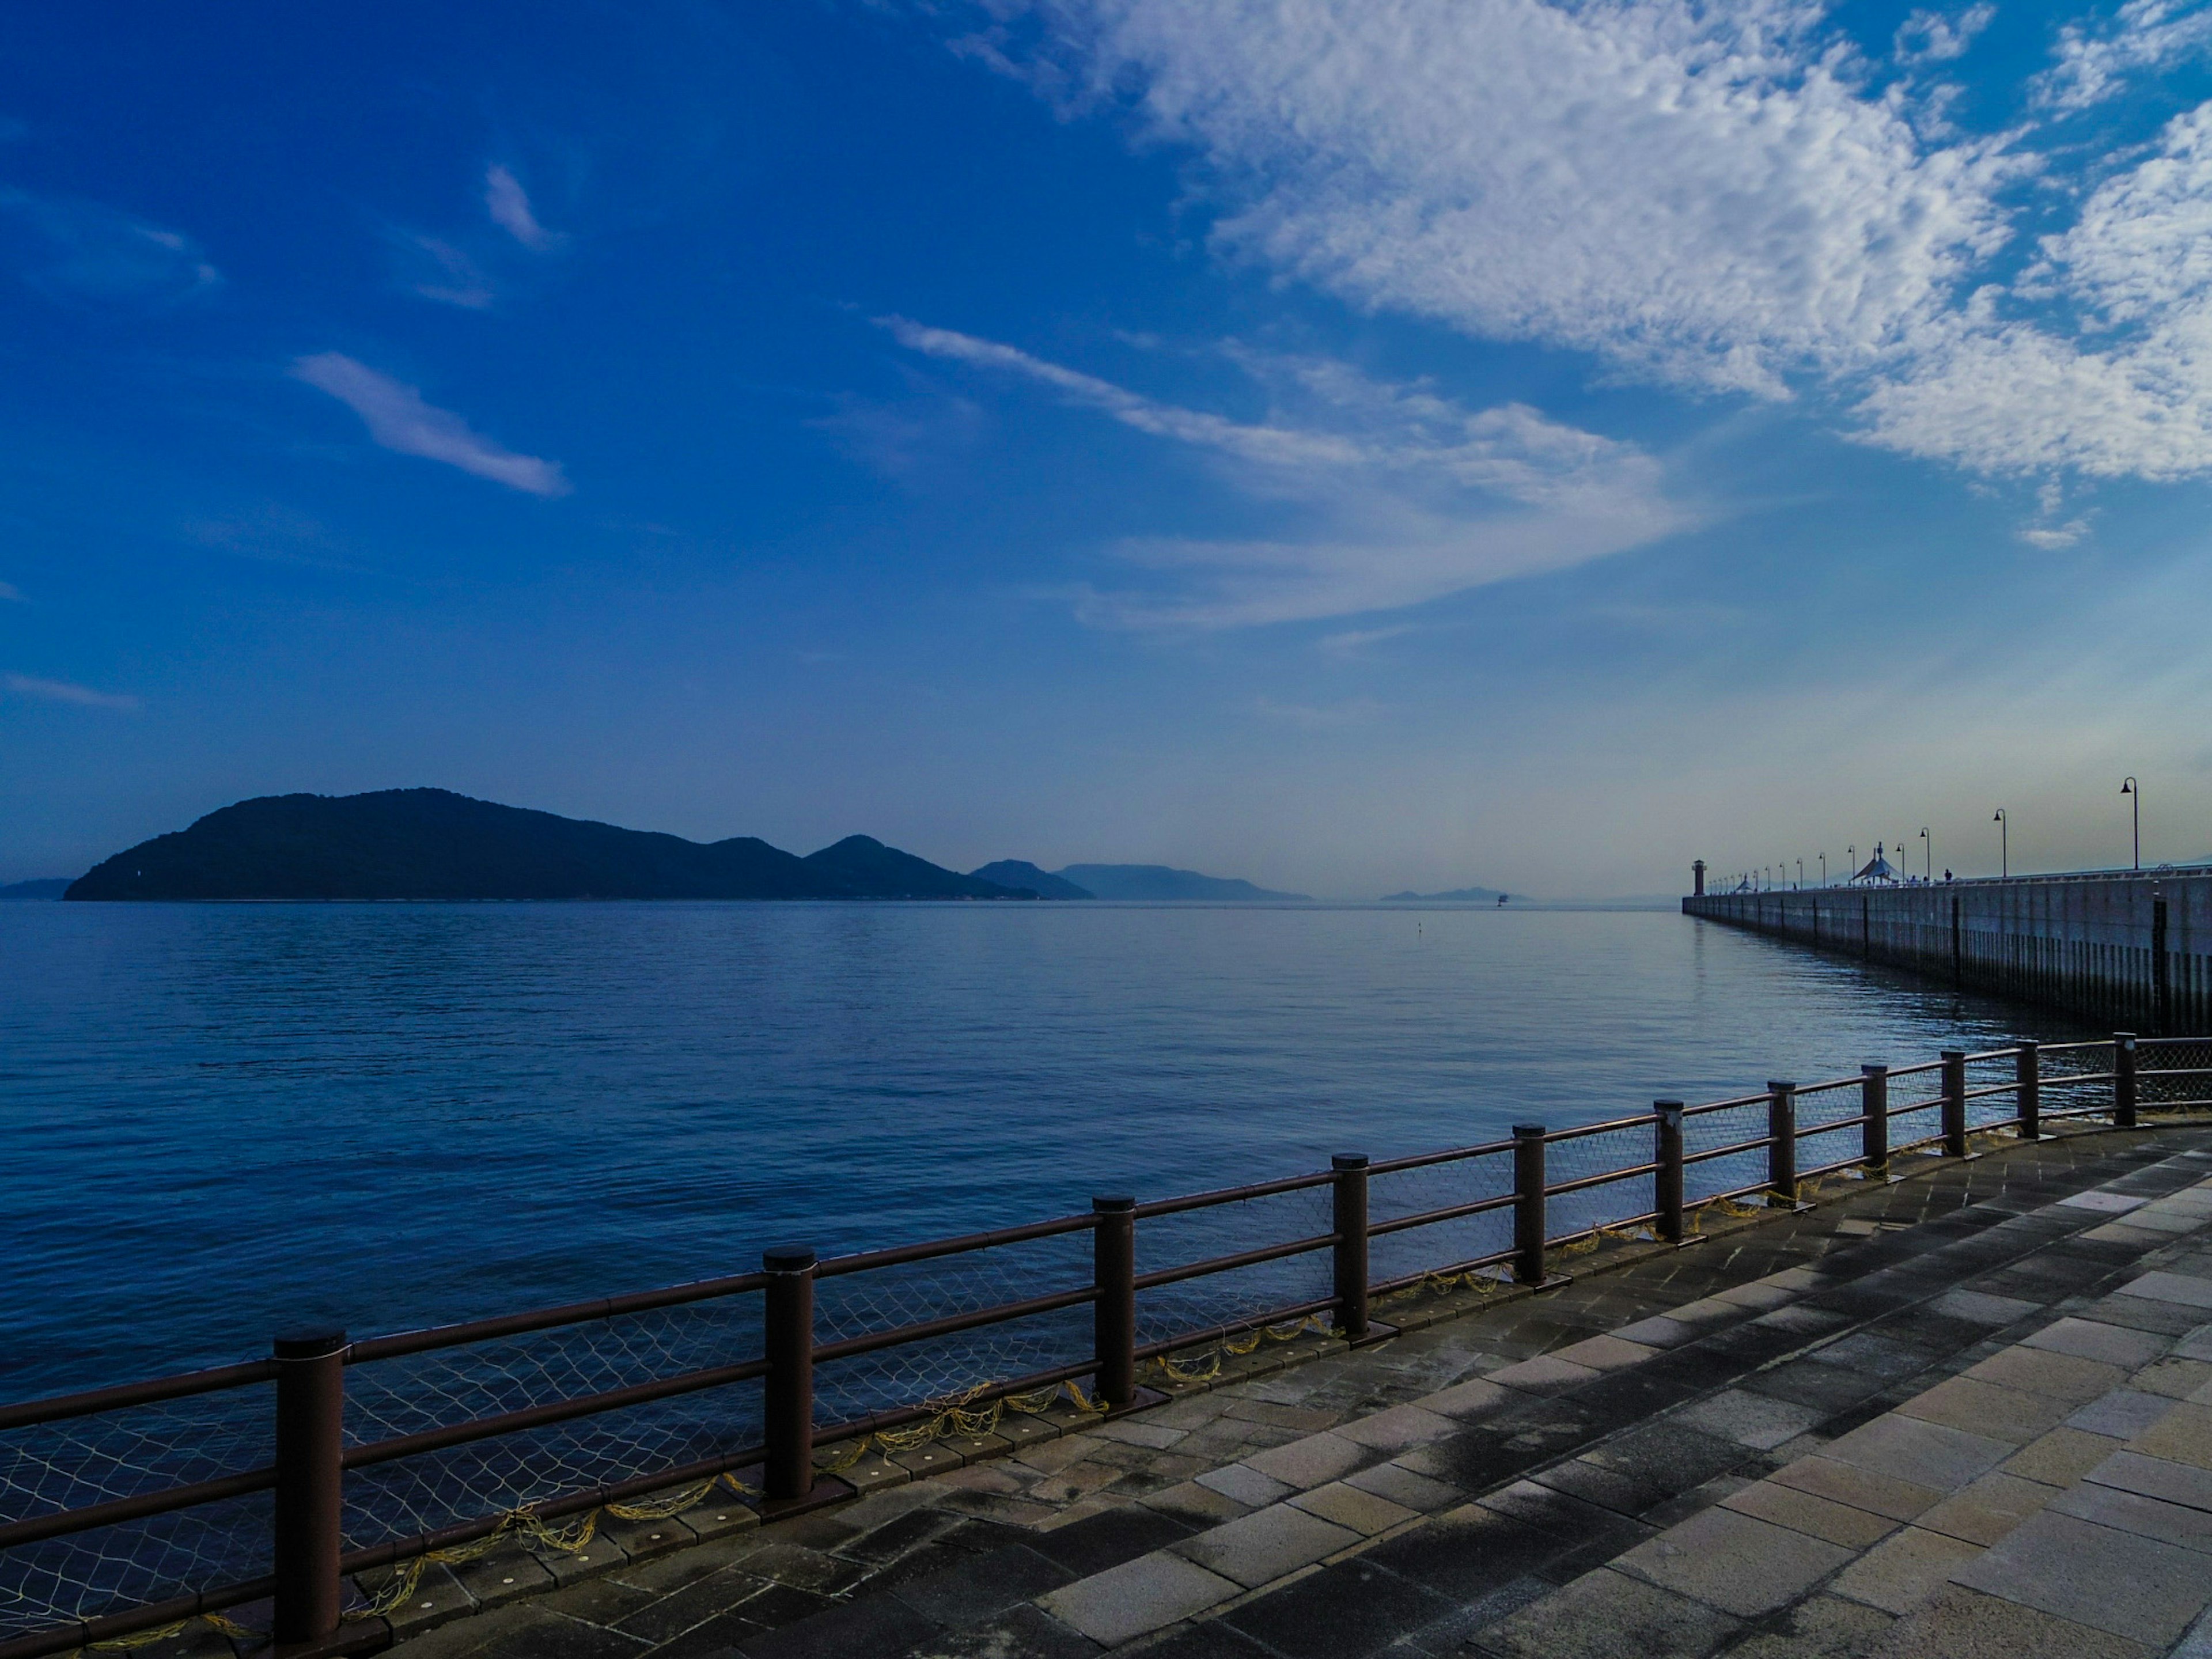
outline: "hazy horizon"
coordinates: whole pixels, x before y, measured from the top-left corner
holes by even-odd
[[[0,71],[0,882],[66,874],[246,796],[421,786],[702,840],[747,834],[802,851],[859,831],[962,871],[996,859],[1160,863],[1322,896],[1483,886],[1565,896],[1682,892],[1690,872],[1863,860],[1878,839],[1935,873],[1995,874],[2002,807],[2014,872],[2126,865],[2130,775],[2142,779],[2146,865],[2212,853],[2212,271],[2199,251],[2212,174],[2212,12],[2154,7],[1397,0],[826,0],[739,12],[387,9],[26,15]]]

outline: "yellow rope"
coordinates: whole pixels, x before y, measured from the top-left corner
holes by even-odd
[[[219,1613],[210,1613],[90,1644],[92,1650],[126,1652],[149,1646],[182,1633],[196,1619],[202,1620],[222,1635],[258,1644],[267,1641],[267,1633],[249,1629]]]
[[[872,1449],[889,1454],[913,1451],[947,1436],[981,1436],[995,1431],[1007,1409],[1035,1416],[1048,1410],[1064,1395],[1078,1411],[1090,1416],[1103,1414],[1107,1407],[1089,1398],[1073,1380],[1024,1394],[1003,1395],[976,1407],[970,1403],[990,1385],[983,1383],[933,1402],[931,1416],[901,1428],[872,1431],[846,1442],[830,1459],[816,1462],[817,1472],[840,1474],[855,1466]]]
[[[1310,1331],[1333,1335],[1334,1330],[1320,1315],[1310,1315],[1279,1324],[1257,1327],[1238,1335],[1224,1338],[1201,1353],[1180,1357],[1163,1354],[1153,1357],[1149,1364],[1170,1381],[1182,1385],[1212,1381],[1221,1376],[1226,1356],[1244,1357],[1256,1351],[1264,1341],[1288,1342]]]

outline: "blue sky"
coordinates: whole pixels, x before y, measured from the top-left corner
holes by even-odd
[[[1480,883],[1540,894],[1672,890],[1695,855],[1731,870],[1932,833],[1938,866],[1994,867],[1994,809],[2010,811],[2014,867],[2075,867],[2125,858],[2124,774],[2143,779],[2148,859],[2212,854],[2212,9],[2151,0],[2097,8],[1498,0],[805,0],[781,7],[45,8],[15,19],[0,87],[0,879],[64,872],[246,794],[423,784],[702,838],[750,832],[802,851],[862,830],[944,862],[1161,860],[1334,896]]]

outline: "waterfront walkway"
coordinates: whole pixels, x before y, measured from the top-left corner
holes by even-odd
[[[1467,1297],[1428,1327],[1357,1352],[1319,1338],[1265,1350],[1212,1385],[1103,1426],[1019,1425],[1024,1443],[949,1443],[859,1468],[860,1499],[762,1528],[734,1504],[619,1528],[577,1559],[501,1557],[430,1574],[399,1625],[404,1659],[795,1659],[815,1656],[1068,1659],[1109,1651],[1165,1659],[1462,1655],[1510,1659],[1781,1659],[1847,1655],[2129,1659],[2212,1647],[2212,1129],[2165,1127],[2008,1145],[1896,1183],[1855,1182],[1846,1195],[1498,1306]]]

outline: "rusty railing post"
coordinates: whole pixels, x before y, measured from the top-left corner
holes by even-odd
[[[1796,1102],[1796,1083],[1786,1080],[1769,1080],[1768,1155],[1768,1188],[1771,1200],[1792,1206],[1797,1201]]]
[[[1514,1125],[1516,1194],[1514,1277],[1518,1283],[1540,1285],[1546,1280],[1546,1130],[1542,1125]]]
[[[2016,1079],[2015,1087],[2019,1135],[2024,1141],[2040,1139],[2039,1048],[2036,1040],[2026,1040],[2016,1045]]]
[[[1862,1065],[1862,1163],[1871,1174],[1887,1175],[1889,1159],[1888,1069],[1886,1065]]]
[[[1103,1403],[1109,1408],[1127,1408],[1135,1397],[1134,1198],[1130,1196],[1094,1197],[1094,1352],[1096,1361],[1094,1386]]]
[[[344,1377],[347,1338],[343,1332],[310,1330],[276,1337],[276,1482],[273,1509],[274,1641],[279,1649],[319,1642],[336,1632],[340,1621]]]
[[[1679,1100],[1656,1100],[1654,1191],[1658,1236],[1664,1242],[1679,1245],[1685,1237],[1683,1142],[1683,1103]]]
[[[2115,1033],[2113,1038],[2114,1108],[2113,1119],[2116,1127],[2132,1128],[2137,1127],[2137,1109],[2136,1036],[2132,1033]]]
[[[1941,1123],[1944,1156],[1954,1158],[1965,1158],[1968,1152],[1966,1091],[1966,1054],[1960,1050],[1942,1050]]]
[[[1347,1341],[1362,1342],[1369,1334],[1369,1158],[1365,1155],[1338,1154],[1332,1158],[1334,1194],[1333,1221],[1337,1241],[1334,1249],[1334,1292],[1337,1301],[1337,1324]]]
[[[765,1452],[763,1479],[765,1497],[775,1500],[803,1499],[811,1492],[814,1482],[812,1380],[816,1251],[810,1247],[787,1246],[764,1251],[762,1264],[768,1279],[764,1313],[764,1353],[769,1367],[764,1385]]]

